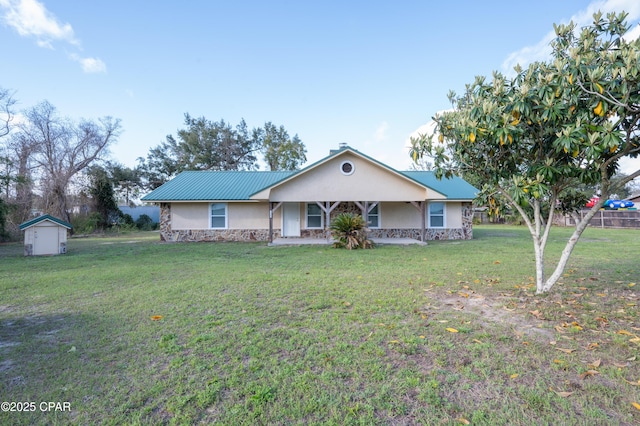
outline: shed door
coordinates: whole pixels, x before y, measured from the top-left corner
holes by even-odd
[[[282,235],[285,237],[300,237],[300,203],[283,203],[283,231]]]
[[[52,227],[36,227],[34,230],[34,238],[33,255],[40,255],[59,254],[59,233],[57,225]]]

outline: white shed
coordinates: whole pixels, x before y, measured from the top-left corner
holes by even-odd
[[[73,228],[71,224],[49,215],[43,215],[23,223],[18,227],[24,231],[24,252],[25,256],[40,255],[54,255],[66,253],[67,237],[67,231]]]

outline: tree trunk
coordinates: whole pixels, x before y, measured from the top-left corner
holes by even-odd
[[[536,283],[537,293],[540,293],[543,287],[544,283],[544,248],[541,243],[539,236],[533,235],[536,268]]]
[[[589,224],[590,221],[596,213],[597,213],[604,203],[605,199],[601,198],[599,202],[587,213],[581,221],[576,223],[576,228],[567,243],[565,247],[554,271],[545,283],[541,286],[537,285],[537,295],[549,291],[562,275],[572,252],[580,237]]]

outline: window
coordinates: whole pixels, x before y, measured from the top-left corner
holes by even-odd
[[[350,161],[345,161],[341,163],[340,168],[342,174],[347,175],[347,176],[353,174],[355,170],[355,168],[354,164]]]
[[[369,211],[367,219],[369,228],[379,228],[380,226],[379,208],[379,204],[378,204]]]
[[[307,203],[306,218],[307,228],[314,229],[323,229],[323,212],[321,208],[315,203]]]
[[[445,228],[445,204],[442,202],[429,202],[428,219],[428,228]]]
[[[211,213],[211,228],[227,229],[227,203],[212,203],[210,211]]]

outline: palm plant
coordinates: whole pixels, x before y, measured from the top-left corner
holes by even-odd
[[[335,241],[333,246],[337,248],[342,247],[349,249],[349,250],[361,248],[373,248],[373,243],[367,237],[367,230],[365,226],[365,222],[362,216],[349,213],[341,213],[334,218],[330,225],[330,228],[333,233]]]

